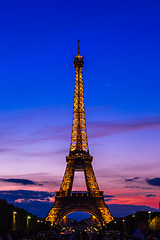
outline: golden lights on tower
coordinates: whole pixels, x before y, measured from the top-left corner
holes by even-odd
[[[85,114],[84,101],[83,84],[82,69],[84,65],[83,57],[80,54],[79,43],[79,39],[78,41],[78,53],[75,57],[74,63],[75,71],[75,82],[74,101],[73,117],[72,132],[70,149],[70,153],[74,152],[74,151],[78,152],[82,152],[89,153],[87,137],[86,129]]]
[[[50,221],[51,223],[56,225],[60,223],[64,216],[72,212],[79,211],[85,211],[90,213],[97,218],[101,225],[104,225],[108,223],[113,220],[113,218],[104,200],[104,192],[99,190],[98,184],[95,176],[91,162],[92,162],[93,158],[89,153],[86,129],[85,114],[84,101],[83,84],[82,69],[84,65],[83,57],[80,55],[79,42],[78,40],[78,54],[74,57],[75,77],[74,106],[73,111],[73,119],[70,152],[66,158],[67,164],[63,179],[59,191],[55,192],[55,201],[45,221]],[[72,192],[72,189],[75,171],[83,171],[84,173],[87,190],[86,192]]]

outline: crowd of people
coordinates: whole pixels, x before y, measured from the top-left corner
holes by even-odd
[[[147,233],[146,231],[146,227],[144,223],[139,223],[138,225],[138,229],[133,233],[135,234],[128,234],[127,232],[113,231],[105,231],[101,233],[97,233],[91,234],[92,233],[87,233],[87,231],[81,231],[83,232],[75,231],[74,232],[67,234],[63,233],[56,233],[55,231],[49,232],[40,232],[36,234],[25,234],[14,232],[5,236],[0,236],[0,240],[50,240],[160,240],[160,231],[158,232]]]

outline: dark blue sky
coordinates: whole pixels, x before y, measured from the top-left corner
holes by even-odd
[[[69,104],[73,96],[73,90],[74,72],[72,67],[73,57],[76,53],[77,47],[77,39],[80,39],[81,52],[84,57],[85,63],[84,73],[85,75],[87,93],[85,97],[88,105],[112,104],[120,110],[127,111],[131,108],[138,112],[143,111],[145,106],[146,111],[156,112],[159,104],[158,98],[160,83],[159,84],[160,72],[159,68],[160,62],[160,49],[159,45],[160,39],[160,1],[154,1],[61,1],[7,1],[1,1],[0,7],[1,29],[1,37],[0,41],[1,53],[0,63],[2,84],[0,98],[1,108],[5,109],[38,107],[41,106],[63,104],[65,99]],[[56,89],[61,89],[61,94]],[[124,103],[119,104],[120,100]]]
[[[1,0],[0,5],[0,157],[1,165],[0,174],[2,181],[0,181],[0,191],[36,191],[53,192],[59,189],[66,165],[65,158],[69,151],[71,131],[74,88],[74,70],[73,63],[74,57],[77,53],[77,40],[80,39],[80,52],[84,59],[83,77],[84,81],[84,93],[88,136],[90,153],[94,156],[94,169],[100,188],[108,195],[115,196],[111,199],[107,199],[107,204],[121,204],[144,205],[158,209],[160,180],[159,170],[160,166],[160,63],[160,1],[135,0],[75,1],[40,1],[31,0],[15,1]],[[32,206],[32,195],[29,200],[15,199],[15,204]],[[82,190],[82,176],[78,175],[74,190]],[[25,185],[16,180],[12,181],[9,179],[18,179],[36,183]],[[45,200],[44,204],[51,204],[55,199],[51,197]],[[158,185],[149,184],[158,178]],[[129,178],[133,181],[125,181]]]

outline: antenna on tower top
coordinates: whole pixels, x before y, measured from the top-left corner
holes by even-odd
[[[83,67],[84,65],[83,56],[80,55],[80,49],[79,44],[80,40],[78,40],[78,52],[76,56],[75,55],[74,63],[74,67],[78,66],[81,67],[79,66]]]
[[[78,40],[78,55],[80,55],[80,54],[79,41],[81,40]]]

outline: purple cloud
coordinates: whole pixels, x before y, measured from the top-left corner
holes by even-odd
[[[91,122],[87,123],[88,128],[89,138],[105,137],[106,136],[112,135],[129,131],[133,131],[147,129],[156,128],[160,128],[160,117],[156,117],[152,118],[142,119],[141,120],[125,122],[114,122],[116,123],[110,122]],[[70,140],[71,126],[72,125],[59,125],[55,126],[51,125],[49,126],[45,126],[34,132],[30,129],[32,132],[28,132],[28,134],[25,138],[20,136],[18,137],[11,138],[11,131],[7,131],[7,129],[3,130],[3,141],[6,142],[18,145],[31,144],[44,141],[52,141],[56,139],[61,140],[67,139]],[[2,138],[2,134],[1,133],[0,138],[1,139]],[[13,130],[13,134],[14,136],[14,131]],[[25,125],[24,128],[25,130]]]
[[[16,152],[16,155],[31,156],[41,157],[54,156],[54,154],[65,154],[70,150],[66,149],[61,149],[61,150],[46,152]]]
[[[0,181],[2,182],[6,182],[19,184],[26,185],[37,185],[41,186],[44,184],[39,184],[31,180],[25,179],[12,178],[8,179],[1,178]]]
[[[104,122],[90,122],[87,124],[89,131],[88,130],[89,136],[89,138],[92,138],[103,137],[111,135],[128,131],[132,131],[139,130],[154,128],[160,128],[160,117],[156,117],[154,118],[150,118],[134,121],[118,123]],[[65,126],[47,126],[32,134],[34,140],[34,136],[36,136],[36,139],[40,141],[53,140],[55,136],[58,139],[69,139],[70,135],[71,128],[70,124]]]
[[[119,123],[103,122],[90,122],[88,125],[89,130],[90,128],[90,137],[94,137],[92,138],[99,137],[103,137],[125,132],[130,131],[135,131],[139,130],[156,128],[160,128],[160,117],[156,117],[152,118],[142,119],[141,120],[126,122]]]
[[[156,195],[152,194],[147,194],[146,196],[147,198],[152,197],[156,197]]]
[[[129,188],[142,189],[146,190],[153,189],[151,187],[147,187],[133,186],[126,186],[123,188]]]
[[[129,179],[125,179],[126,182],[136,182],[134,181],[140,179],[138,178],[140,177],[136,177]]]
[[[11,150],[8,148],[0,148],[0,153],[10,152],[9,151]]]
[[[146,182],[150,185],[155,186],[159,186],[160,188],[160,178],[156,177],[158,178],[148,179],[146,179]]]
[[[116,196],[110,195],[104,195],[104,198],[112,198]]]
[[[116,200],[114,195],[106,195],[105,193],[104,198],[105,201],[110,201],[117,200],[117,198]]]

